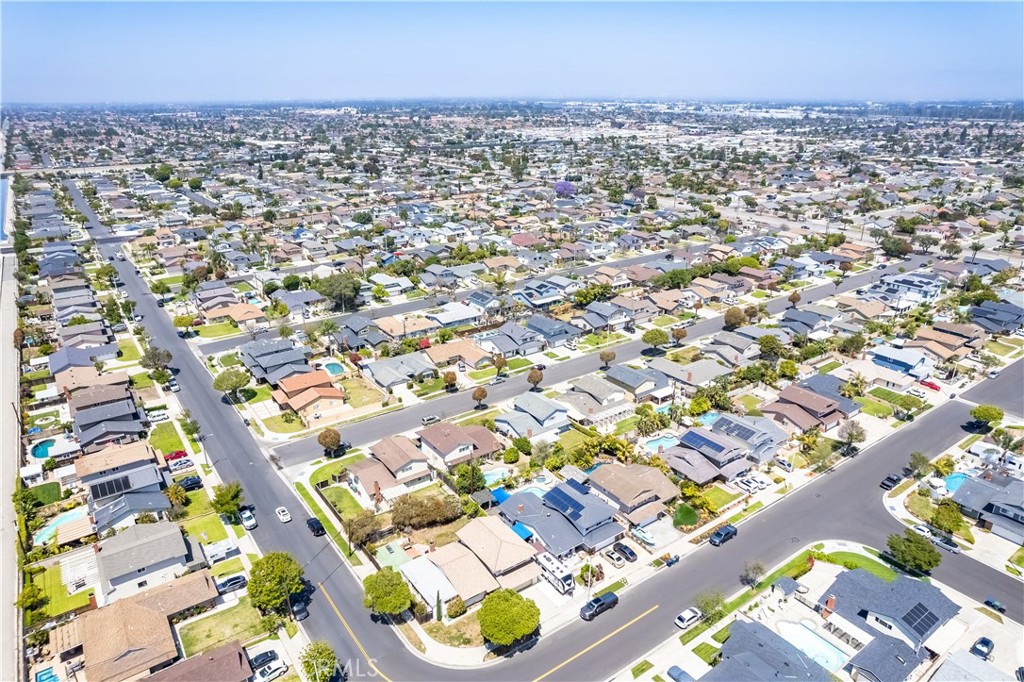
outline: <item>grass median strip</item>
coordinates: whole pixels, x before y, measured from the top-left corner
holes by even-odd
[[[303,484],[296,482],[295,487],[300,496],[313,513],[322,523],[330,536],[342,551],[343,556],[354,566],[363,565],[358,555],[352,552],[350,547],[345,538],[341,537],[333,521],[324,513]]]

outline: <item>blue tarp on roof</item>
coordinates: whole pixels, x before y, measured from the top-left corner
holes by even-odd
[[[533,536],[533,531],[519,522],[515,522],[511,527],[514,532],[525,541],[531,540]]]

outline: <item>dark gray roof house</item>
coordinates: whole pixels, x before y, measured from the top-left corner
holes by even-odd
[[[863,569],[842,572],[818,600],[818,609],[833,633],[848,632],[859,639],[866,633],[873,636],[846,665],[848,669],[877,682],[899,682],[908,678],[920,664],[930,657],[927,645],[928,639],[960,611],[960,607],[933,585],[902,575],[892,582],[886,581]]]
[[[761,623],[737,620],[730,625],[729,637],[722,646],[720,660],[711,670],[700,678],[701,682],[763,682],[767,680],[784,680],[814,682],[829,682],[833,676],[812,658]]]
[[[978,519],[981,525],[990,528],[993,533],[1018,544],[1024,544],[1024,481],[1014,477],[985,472],[964,481],[953,495],[953,500],[958,504],[965,515]]]
[[[839,390],[846,382],[831,374],[815,374],[798,383],[799,387],[804,388],[835,402],[839,411],[847,418],[854,416],[862,411],[859,403],[842,395]]]
[[[729,480],[750,469],[754,463],[745,456],[750,451],[744,443],[727,435],[715,433],[703,427],[688,428],[680,437],[679,444],[664,451],[663,457],[670,468],[681,476],[701,485],[708,483],[718,478]]]
[[[288,339],[262,339],[244,344],[238,348],[238,356],[257,381],[264,381],[274,386],[281,380],[295,374],[311,372],[313,368],[308,365],[307,359],[311,351],[306,346],[295,346]]]

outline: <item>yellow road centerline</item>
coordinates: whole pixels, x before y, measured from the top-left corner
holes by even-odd
[[[581,657],[608,640],[636,623],[660,607],[656,605],[646,611],[602,638],[596,641],[564,661],[533,680],[533,682],[539,682],[545,678]]]
[[[355,644],[370,667],[375,671],[378,676],[386,682],[393,682],[377,666],[375,660],[369,656],[367,652],[337,607],[322,582],[317,585],[326,598],[344,628]]]

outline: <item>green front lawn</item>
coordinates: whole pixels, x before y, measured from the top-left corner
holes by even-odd
[[[699,643],[693,650],[693,653],[699,657],[709,665],[712,665],[721,650],[707,642]]]
[[[763,502],[759,501],[746,507],[738,513],[732,516],[728,520],[729,523],[734,524],[752,514],[764,506]]]
[[[180,285],[183,279],[183,275],[175,275],[173,276],[165,277],[158,279],[169,286]]]
[[[713,504],[715,509],[721,509],[733,501],[742,496],[742,493],[731,493],[716,485],[702,492],[706,499]]]
[[[47,604],[40,610],[48,616],[55,617],[73,610],[87,605],[89,601],[89,596],[94,590],[83,590],[69,595],[67,588],[61,581],[61,573],[59,564],[56,564],[32,576],[32,582],[40,587],[48,598]]]
[[[359,408],[368,405],[379,403],[381,402],[381,394],[374,388],[368,384],[366,380],[358,377],[349,377],[340,382],[343,389],[346,395],[347,403],[354,408]]]
[[[870,557],[857,553],[840,551],[829,554],[829,558],[833,562],[844,566],[848,564],[853,565],[854,568],[862,568],[876,576],[886,581],[891,582],[895,580],[898,576],[897,572],[888,566]]]
[[[627,583],[627,579],[623,578],[606,586],[595,593],[595,596],[601,596],[610,592],[617,592],[624,588]]]
[[[278,433],[293,433],[301,431],[305,428],[301,419],[296,417],[290,422],[285,421],[284,416],[279,414],[263,419],[263,424],[271,431]]]
[[[119,361],[124,362],[134,362],[140,360],[141,356],[141,353],[137,345],[132,338],[118,340],[118,346],[120,350],[120,354]]]
[[[244,567],[240,557],[234,557],[220,562],[211,567],[210,572],[212,576],[217,577],[244,572]]]
[[[742,404],[748,414],[753,411],[757,411],[761,402],[758,398],[752,395],[746,394],[737,398],[738,402]]]
[[[166,455],[178,450],[185,450],[184,445],[173,422],[168,421],[157,424],[150,433],[149,440],[151,446]]]
[[[839,367],[842,366],[842,363],[838,361],[831,361],[818,369],[818,374],[827,374]]]
[[[884,418],[892,416],[893,412],[892,408],[878,401],[862,396],[860,396],[853,399],[862,406],[862,411],[868,415],[880,418]]]
[[[192,329],[198,329],[198,335],[203,338],[218,338],[239,333],[240,329],[229,322],[224,322],[213,324],[206,324]]]
[[[247,387],[243,388],[238,391],[240,402],[247,403],[256,403],[265,401],[271,399],[271,387],[267,384],[261,384],[255,387]]]
[[[152,387],[155,383],[146,371],[141,373],[133,374],[129,377],[132,387],[136,389],[143,389]]]
[[[343,519],[355,518],[363,509],[348,489],[341,486],[332,486],[322,490],[323,495],[331,504]]]
[[[445,386],[444,381],[442,377],[437,377],[426,380],[421,384],[414,383],[414,394],[418,397],[423,397],[444,390]]]
[[[602,332],[598,334],[587,334],[579,343],[580,349],[589,348],[596,348],[600,346],[608,345],[625,338],[624,334],[617,332]]]
[[[684,365],[694,361],[695,358],[700,354],[700,350],[694,346],[687,346],[680,350],[671,353],[667,356],[669,360]]]
[[[1001,341],[989,340],[984,346],[986,350],[997,355],[1004,356],[1013,352],[1016,348],[1013,346],[1000,342]]]
[[[188,518],[195,518],[213,512],[211,500],[205,489],[186,492],[187,500],[184,509]],[[180,477],[188,476],[185,474]]]
[[[205,515],[190,519],[181,524],[182,528],[189,534],[202,543],[207,544],[223,540],[228,537],[225,528],[217,513],[210,513]]]
[[[680,502],[675,511],[673,518],[673,523],[675,527],[687,527],[695,525],[699,518],[698,512],[684,502]]]
[[[511,372],[520,369],[532,366],[534,362],[522,357],[515,357],[507,360],[507,371]]]
[[[645,673],[654,667],[652,663],[645,659],[634,665],[631,669],[631,673],[634,680],[638,678]]]
[[[239,599],[236,605],[181,627],[179,631],[180,640],[186,656],[210,650],[234,640],[245,642],[263,633],[260,623],[260,613],[250,604],[248,595]]]
[[[321,482],[330,480],[333,475],[337,473],[342,469],[361,460],[365,459],[365,456],[361,454],[353,454],[331,461],[318,468],[310,475],[309,480],[310,484],[315,485]]]
[[[669,315],[661,315],[653,320],[652,322],[655,326],[659,327],[663,327],[671,325],[676,323],[679,321],[676,317]]]
[[[490,367],[485,369],[468,372],[469,377],[475,381],[481,381],[496,376],[497,372],[496,368]]]
[[[495,409],[477,413],[470,417],[458,421],[457,423],[467,426],[472,425],[477,425],[482,426],[485,421],[493,419],[500,414],[500,410]]]
[[[232,284],[231,288],[240,293],[245,293],[253,291],[253,287],[248,283],[244,281],[240,281]]]
[[[1010,558],[1010,562],[1015,565],[1024,568],[1024,546],[1015,552]]]
[[[763,290],[755,290],[751,292],[751,296],[759,299],[768,298],[769,294]]]
[[[219,358],[219,364],[225,368],[234,366],[240,364],[241,362],[236,353],[231,352],[224,355]]]
[[[877,387],[868,392],[869,394],[884,401],[910,411],[918,409],[924,405],[924,401],[914,396],[901,394],[881,387]]]

